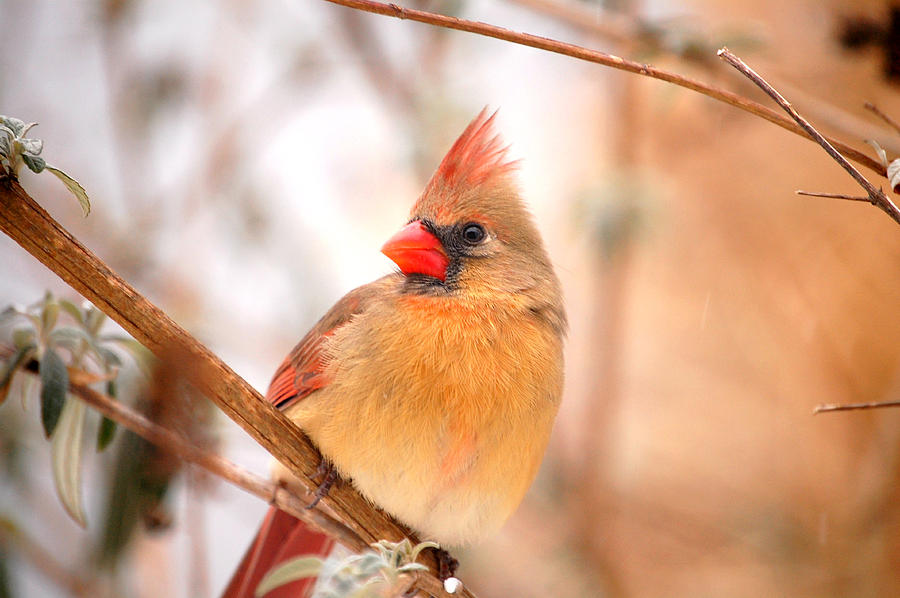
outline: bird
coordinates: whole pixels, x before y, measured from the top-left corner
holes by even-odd
[[[508,148],[496,130],[496,114],[485,108],[471,121],[446,154],[410,211],[408,222],[380,248],[398,270],[346,293],[291,350],[273,376],[265,398],[299,426],[318,448],[327,463],[369,500],[441,548],[469,545],[497,531],[517,507],[537,474],[560,403],[564,380],[563,348],[567,324],[560,284],[538,228],[521,195],[515,176],[519,162],[508,159]],[[226,590],[225,598],[251,596],[260,579],[275,565],[297,555],[327,554],[334,542],[307,528],[301,521],[272,507]],[[303,579],[270,592],[267,597],[308,595],[312,581]],[[276,469],[274,476],[284,484],[302,488],[286,469]]]

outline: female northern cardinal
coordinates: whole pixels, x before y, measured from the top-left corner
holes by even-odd
[[[506,160],[506,148],[493,128],[494,116],[482,110],[455,142],[412,209],[410,221],[381,248],[401,270],[347,293],[303,338],[277,370],[266,396],[308,434],[326,459],[366,497],[422,535],[447,546],[468,543],[496,530],[517,507],[539,468],[559,403],[563,380],[562,346],[566,323],[559,284],[539,234],[513,182],[514,163]],[[273,508],[224,596],[251,596],[259,580],[274,565],[297,554],[326,553],[332,543],[294,518]],[[302,596],[308,583],[294,582],[266,596]]]

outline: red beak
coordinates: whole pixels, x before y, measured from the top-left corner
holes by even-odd
[[[446,270],[449,260],[440,241],[424,225],[421,221],[415,220],[405,226],[386,242],[380,251],[394,261],[405,275],[416,273],[428,275],[443,281],[446,279]]]

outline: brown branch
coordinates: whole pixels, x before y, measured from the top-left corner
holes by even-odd
[[[867,196],[856,196],[845,194],[822,192],[813,192],[801,190],[796,190],[794,194],[805,196],[823,198],[840,199],[854,201],[859,201],[869,203],[871,199]]]
[[[750,67],[725,47],[718,51],[718,56],[730,64],[759,87],[790,115],[796,123],[830,155],[843,168],[849,173],[866,192],[871,203],[885,212],[896,222],[900,225],[900,209],[885,195],[881,189],[876,187],[870,182],[826,139],[807,121],[802,117],[784,97]]]
[[[598,51],[548,38],[510,30],[490,24],[462,19],[369,0],[326,0],[335,4],[376,14],[415,21],[437,26],[476,34],[555,53],[668,82],[688,89],[753,114],[800,136],[815,140],[804,128],[773,110],[732,92],[674,73]],[[837,140],[829,139],[830,143],[851,159],[882,176],[886,176],[886,169],[881,163],[862,152]]]
[[[875,402],[844,404],[823,404],[816,406],[813,412],[815,414],[826,412],[875,409],[880,408],[887,408],[900,407],[900,400],[895,401]]]
[[[27,194],[16,181],[8,178],[0,178],[0,229],[157,355],[162,356],[173,350],[188,357],[192,367],[184,369],[187,379],[299,478],[309,488],[316,488],[313,479],[321,457],[301,430],[262,398],[250,385],[158,308],[141,295],[73,237]],[[348,484],[341,484],[332,489],[325,501],[339,519],[367,544],[382,539],[398,541],[404,537],[416,538],[406,528],[372,505]],[[429,551],[422,557],[432,570],[436,570],[436,564]],[[441,587],[436,577],[421,577],[422,584],[429,580]]]

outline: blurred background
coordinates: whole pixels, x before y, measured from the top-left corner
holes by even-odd
[[[462,579],[481,598],[513,596],[603,597],[900,596],[900,411],[811,414],[819,403],[893,400],[900,394],[900,230],[886,215],[864,203],[797,197],[795,189],[859,194],[852,181],[820,148],[761,120],[680,88],[508,43],[308,1],[85,0],[70,2],[0,0],[0,112],[39,124],[46,159],[78,179],[92,196],[94,210],[86,220],[56,178],[24,172],[22,185],[75,236],[263,392],[281,358],[331,304],[347,291],[392,269],[378,248],[404,222],[410,206],[455,136],[484,105],[499,109],[498,126],[520,162],[520,185],[539,222],[565,289],[571,326],[564,402],[541,474],[524,503],[498,536],[460,553]],[[726,44],[778,87],[821,130],[868,151],[863,139],[875,139],[895,156],[899,136],[862,107],[868,101],[900,120],[897,53],[900,20],[888,2],[849,0],[618,0],[470,0],[405,4],[581,44],[696,77],[765,102],[758,92],[714,56]],[[36,400],[11,398],[0,407],[0,517],[16,525],[19,539],[0,542],[0,572],[13,596],[95,596],[99,586],[118,596],[214,597],[222,590],[268,505],[226,484],[182,472],[166,497],[169,524],[137,535],[112,578],[99,580],[89,555],[100,540],[116,450],[85,454],[86,530],[71,521],[55,499]],[[0,304],[30,304],[50,291],[79,303],[79,297],[6,236],[0,238]],[[268,455],[220,413],[210,423],[219,453],[260,473],[268,471]]]

